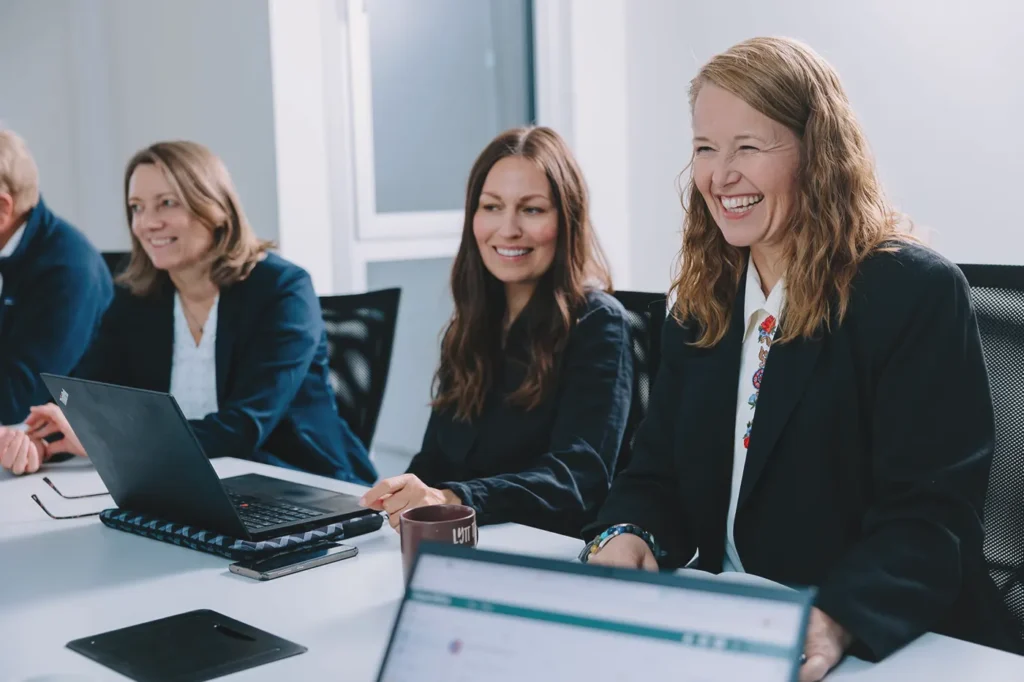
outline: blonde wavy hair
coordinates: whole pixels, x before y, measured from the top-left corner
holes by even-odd
[[[733,94],[759,112],[794,131],[800,141],[800,160],[793,212],[781,236],[787,299],[778,342],[812,337],[843,319],[849,303],[852,283],[861,262],[874,251],[896,249],[898,241],[912,239],[902,228],[904,219],[885,199],[867,142],[835,70],[807,45],[787,38],[761,37],[747,40],[712,58],[691,82],[689,94],[691,113],[702,86],[710,83]],[[712,347],[725,336],[749,250],[728,245],[691,177],[681,195],[685,215],[679,273],[672,287],[675,295],[674,316],[681,323],[696,322],[700,330],[696,346]]]

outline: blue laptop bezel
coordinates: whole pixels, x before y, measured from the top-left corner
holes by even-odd
[[[378,670],[377,682],[382,682],[385,669],[393,647],[398,626],[411,593],[411,588],[422,557],[428,555],[524,568],[543,570],[572,575],[607,578],[672,588],[696,590],[713,593],[795,604],[801,607],[800,628],[793,652],[790,682],[797,682],[810,613],[817,592],[814,587],[790,588],[748,584],[686,575],[678,575],[674,572],[657,572],[584,564],[575,559],[565,560],[479,549],[463,545],[423,541],[414,560],[399,608],[393,621],[387,645]]]

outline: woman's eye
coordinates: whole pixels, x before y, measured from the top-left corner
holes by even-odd
[[[698,146],[695,151],[699,154],[711,151],[713,149],[707,146]]]
[[[537,207],[525,207],[524,212],[530,215],[535,215],[543,213],[544,209]]]

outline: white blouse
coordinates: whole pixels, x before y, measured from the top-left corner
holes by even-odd
[[[778,322],[785,303],[785,286],[782,279],[775,285],[766,298],[762,291],[760,277],[751,258],[748,263],[744,301],[744,315],[746,323],[741,353],[740,375],[737,396],[737,412],[735,429],[734,456],[730,499],[726,529],[725,556],[723,564],[723,571],[744,571],[735,543],[734,529],[738,500],[743,477],[747,450],[765,363],[778,326]]]
[[[179,295],[175,293],[174,304],[174,337],[170,391],[187,419],[198,420],[218,410],[215,355],[217,319],[219,296],[215,300],[204,326],[200,342],[196,344],[190,330]]]

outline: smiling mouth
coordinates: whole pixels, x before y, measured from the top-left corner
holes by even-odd
[[[149,245],[154,248],[161,248],[166,246],[178,240],[176,237],[163,237],[161,238],[155,238],[147,240]]]
[[[734,196],[729,197],[721,196],[719,198],[720,203],[728,215],[738,216],[747,213],[755,206],[763,200],[764,196],[760,194],[750,194],[752,195]]]
[[[508,259],[516,259],[524,257],[534,250],[531,248],[517,248],[493,247],[499,256]]]

